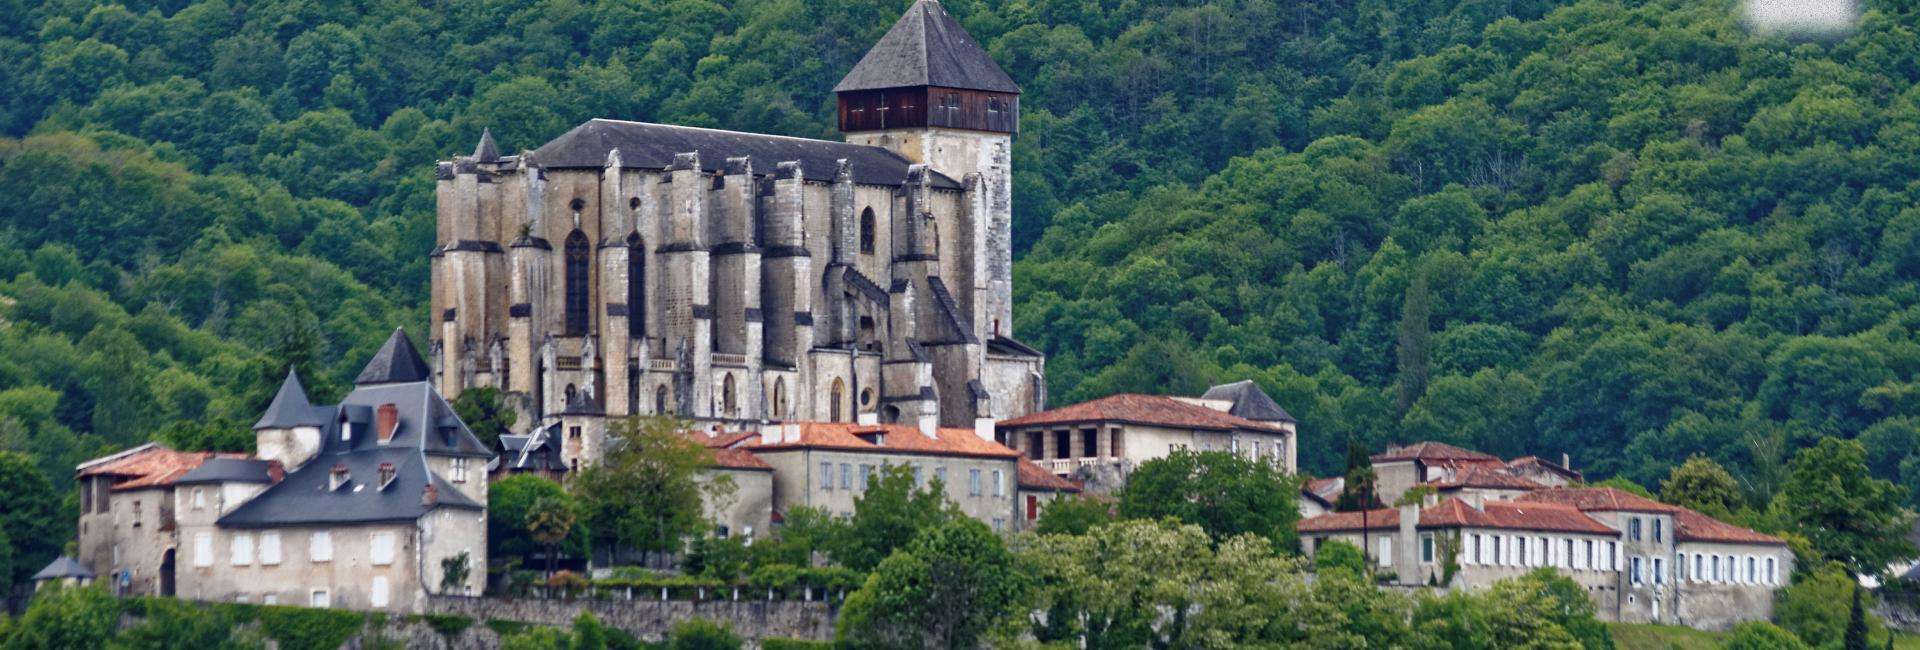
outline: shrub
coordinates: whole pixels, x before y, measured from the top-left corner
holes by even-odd
[[[1805,650],[1810,647],[1792,633],[1773,624],[1761,621],[1754,621],[1740,624],[1733,628],[1725,640],[1724,646],[1725,650]]]
[[[833,647],[833,643],[803,640],[774,638],[761,640],[761,650],[829,650]]]
[[[744,641],[727,626],[703,619],[692,619],[677,624],[668,636],[665,646],[668,650],[738,650],[744,646]]]

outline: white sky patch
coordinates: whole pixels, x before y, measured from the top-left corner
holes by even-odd
[[[1833,34],[1853,31],[1858,18],[1858,6],[1854,0],[1744,0],[1744,16],[1749,25],[1760,32],[1778,34]]]

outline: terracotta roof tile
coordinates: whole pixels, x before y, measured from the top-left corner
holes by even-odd
[[[1469,466],[1455,473],[1454,478],[1428,482],[1437,489],[1479,488],[1486,489],[1534,490],[1546,487],[1539,483],[1529,479],[1502,471],[1478,466]]]
[[[1672,513],[1678,511],[1678,507],[1662,503],[1615,488],[1575,488],[1567,487],[1537,490],[1521,496],[1516,500],[1525,501],[1557,503],[1572,506],[1584,511],[1613,511],[1655,513]]]
[[[1385,530],[1397,528],[1399,524],[1399,510],[1392,508],[1384,508],[1361,512],[1332,512],[1300,521],[1296,527],[1301,533],[1319,532],[1341,532],[1365,530]]]
[[[1562,504],[1543,502],[1488,501],[1477,509],[1457,498],[1449,498],[1422,511],[1419,525],[1421,529],[1467,527],[1609,535],[1619,535],[1618,531],[1594,519],[1574,507]]]
[[[1779,545],[1785,545],[1784,540],[1739,526],[1722,522],[1697,511],[1681,508],[1674,515],[1676,541]]]
[[[1460,461],[1499,461],[1496,457],[1480,452],[1469,450],[1443,443],[1429,441],[1388,449],[1385,453],[1373,455],[1370,460],[1377,462],[1408,460],[1437,461],[1441,460]]]
[[[745,470],[772,471],[773,467],[743,448],[749,443],[758,439],[760,435],[750,432],[689,432],[688,436],[713,451],[715,455],[715,466],[719,468]]]
[[[757,453],[793,449],[830,449],[865,452],[961,456],[1012,459],[1022,457],[1019,453],[998,443],[980,438],[971,428],[940,428],[936,437],[928,437],[912,426],[896,424],[864,425],[860,424],[804,422],[773,426],[798,428],[798,439],[792,442],[746,443],[743,447]]]
[[[1165,396],[1134,394],[1118,394],[1065,407],[1040,412],[1000,422],[1001,427],[1014,427],[1091,422],[1124,422],[1144,425],[1227,431],[1235,429],[1277,433],[1285,431],[1278,425],[1254,421],[1200,405],[1184,402]]]
[[[155,445],[106,463],[85,467],[78,472],[80,478],[95,476],[113,476],[119,478],[111,486],[112,490],[117,491],[169,486],[211,458],[247,458],[244,454],[197,452],[181,452]]]
[[[1080,492],[1082,487],[1070,480],[1054,475],[1023,456],[1016,460],[1016,471],[1019,488],[1025,490],[1068,492]]]

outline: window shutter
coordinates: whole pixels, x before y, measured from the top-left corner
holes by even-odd
[[[370,552],[372,564],[381,566],[393,564],[394,555],[394,534],[389,532],[373,533],[371,541],[371,548]]]

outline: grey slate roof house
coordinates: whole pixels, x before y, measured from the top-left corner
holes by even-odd
[[[254,427],[259,455],[252,458],[212,457],[178,464],[156,506],[171,519],[162,537],[118,537],[117,529],[96,525],[97,534],[116,535],[94,546],[161,546],[159,593],[194,599],[420,612],[427,596],[442,593],[478,594],[484,585],[486,466],[494,458],[429,381],[431,371],[403,331],[396,330],[360,373],[352,390],[336,405],[314,405],[292,371]],[[462,563],[470,570],[464,582],[447,578]]]

